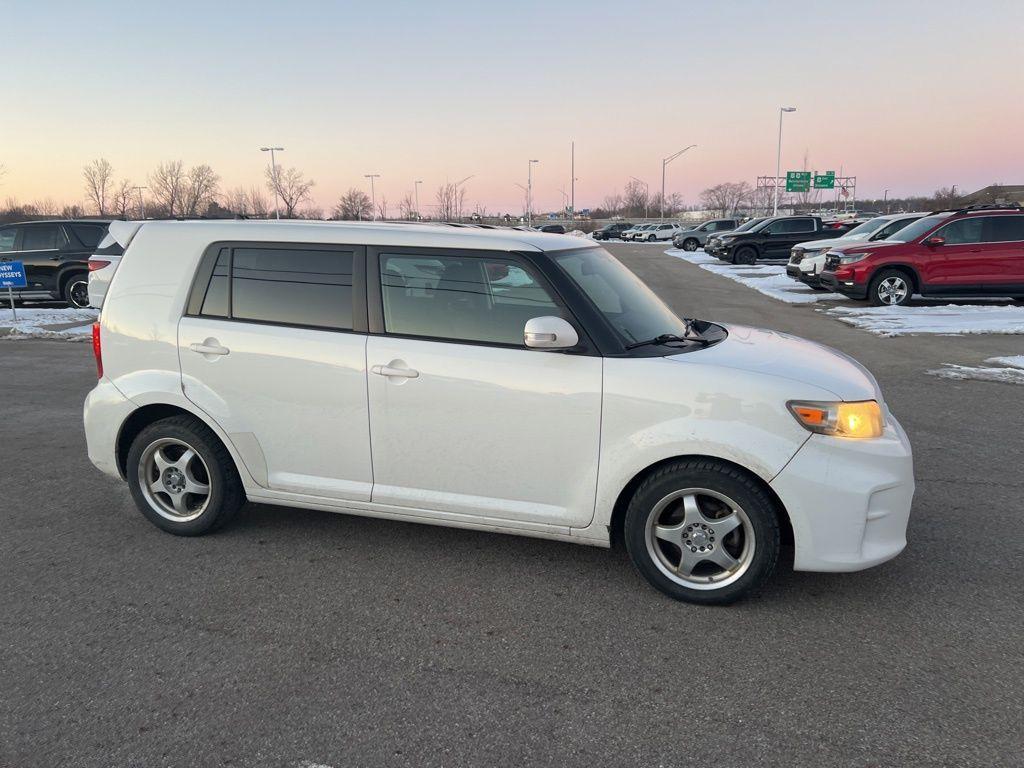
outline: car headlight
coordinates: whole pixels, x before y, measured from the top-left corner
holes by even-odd
[[[848,438],[875,438],[881,436],[884,424],[881,408],[876,400],[852,402],[825,402],[791,401],[787,403],[788,408],[800,424],[812,432],[832,436]]]
[[[839,262],[844,265],[858,262],[863,260],[870,254],[866,253],[848,253],[844,254],[839,254]]]

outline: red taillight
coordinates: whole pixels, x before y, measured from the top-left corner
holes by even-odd
[[[101,269],[110,264],[109,261],[94,259],[90,259],[88,262],[88,267],[89,271],[95,271]]]
[[[103,369],[101,343],[101,339],[100,322],[95,322],[92,326],[92,344],[97,370],[98,379],[103,377]]]

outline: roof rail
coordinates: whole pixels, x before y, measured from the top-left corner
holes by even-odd
[[[1022,210],[1022,206],[1018,203],[1014,202],[1013,203],[991,204],[979,204],[947,209],[932,211],[929,215],[944,213],[968,213],[978,211],[1007,210],[1014,211]]]

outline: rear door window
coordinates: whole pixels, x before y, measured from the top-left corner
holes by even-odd
[[[22,251],[52,250],[63,246],[65,238],[58,224],[33,224],[24,227],[21,247]]]
[[[351,330],[353,326],[353,252],[341,249],[260,245],[221,248],[202,286],[195,288],[189,306],[190,314],[252,322],[333,330]]]
[[[103,225],[74,223],[69,225],[73,233],[81,242],[84,247],[91,249],[95,249],[99,244],[106,232],[107,227]]]

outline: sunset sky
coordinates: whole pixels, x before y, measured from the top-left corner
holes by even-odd
[[[468,204],[483,203],[490,212],[520,212],[529,158],[541,161],[535,168],[535,210],[560,208],[559,186],[569,190],[569,141],[576,140],[577,207],[595,206],[635,175],[659,188],[661,158],[689,144],[699,145],[669,166],[668,188],[692,204],[708,185],[774,173],[779,105],[798,107],[785,121],[783,170],[804,165],[858,175],[858,197],[923,193],[954,184],[967,191],[994,182],[1024,184],[1024,3],[1018,2],[688,2],[386,2],[68,2],[6,0],[3,119],[0,123],[0,198],[82,200],[81,166],[96,157],[108,158],[118,175],[140,183],[162,159],[211,164],[225,187],[261,183],[268,142],[286,147],[281,165],[298,167],[315,180],[315,203],[329,209],[349,186],[369,187],[363,174],[380,173],[377,189],[394,207],[418,177],[424,213],[439,183],[474,175],[466,185]]]

